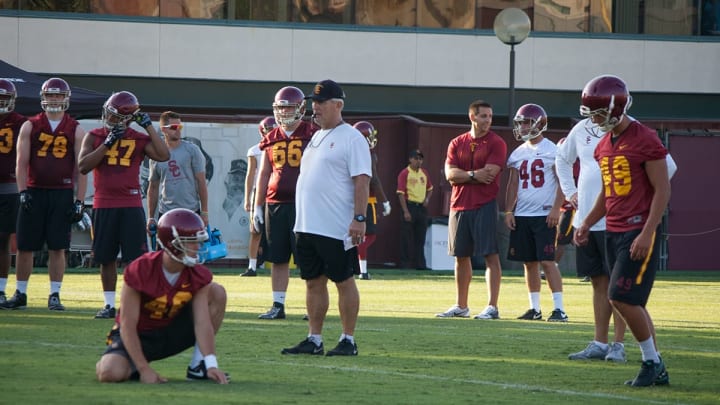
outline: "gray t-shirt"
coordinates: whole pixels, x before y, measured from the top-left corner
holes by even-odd
[[[195,211],[200,211],[200,203],[197,183],[195,175],[203,172],[203,182],[206,163],[205,159],[199,147],[192,143],[183,140],[178,147],[170,150],[170,159],[165,162],[157,162],[150,159],[150,180],[159,182],[158,212],[164,213],[175,208],[185,208]]]

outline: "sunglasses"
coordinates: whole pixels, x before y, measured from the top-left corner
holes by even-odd
[[[184,127],[183,126],[182,124],[171,124],[169,125],[164,125],[160,128],[174,130],[180,130]]]

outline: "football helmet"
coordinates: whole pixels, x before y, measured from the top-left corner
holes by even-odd
[[[513,132],[516,140],[521,141],[526,141],[537,138],[539,136],[547,129],[548,123],[546,111],[540,105],[534,104],[525,104],[518,109],[513,121]]]
[[[0,79],[0,114],[8,113],[14,110],[15,102],[16,97],[17,93],[14,83],[6,79]]]
[[[201,262],[199,252],[203,244],[209,237],[203,221],[199,215],[189,209],[179,208],[171,210],[164,214],[160,218],[157,224],[157,240],[163,250],[169,254],[171,258],[187,266],[192,267]],[[197,248],[188,246],[191,243],[198,243]]]
[[[259,132],[261,137],[265,136],[266,135],[273,129],[277,127],[277,123],[274,117],[268,116],[261,120],[259,124]]]
[[[369,145],[370,149],[373,149],[377,144],[377,136],[378,132],[370,122],[366,121],[359,121],[352,126],[364,135]]]
[[[622,116],[628,111],[632,103],[632,99],[625,83],[621,78],[611,75],[601,75],[590,80],[585,86],[582,92],[582,103],[580,107],[580,113],[583,117],[592,118],[598,115],[603,121],[592,123],[605,132],[611,131],[622,120]]]
[[[127,128],[132,120],[134,114],[140,110],[139,102],[133,93],[126,91],[121,91],[111,95],[103,105],[102,120],[104,125],[107,129],[111,129],[115,127],[119,127],[123,129]]]
[[[42,109],[47,112],[53,113],[66,111],[69,107],[70,102],[71,90],[69,84],[64,80],[60,78],[51,78],[42,83],[40,94]],[[62,100],[48,100],[46,96],[59,94],[64,96]]]
[[[306,106],[306,102],[304,98],[304,93],[296,87],[291,86],[287,86],[280,89],[276,94],[272,105],[273,109],[274,117],[277,123],[283,127],[290,127],[302,119],[305,114]],[[294,107],[290,112],[287,107]]]

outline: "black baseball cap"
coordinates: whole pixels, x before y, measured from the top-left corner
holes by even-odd
[[[424,159],[424,156],[422,152],[418,149],[410,151],[409,156],[409,158],[419,157],[423,159]]]
[[[345,99],[345,94],[342,89],[337,83],[333,81],[328,79],[317,83],[313,89],[312,94],[303,98],[310,99],[314,101],[322,102],[331,99]]]

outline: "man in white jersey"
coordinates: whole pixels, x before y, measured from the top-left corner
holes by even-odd
[[[608,292],[610,271],[607,260],[605,245],[605,219],[603,218],[590,228],[588,244],[576,247],[576,265],[578,276],[590,278],[593,288],[594,338],[584,350],[569,355],[569,359],[576,360],[597,359],[618,362],[626,362],[624,340],[626,325],[621,316],[613,311],[608,298]],[[559,145],[556,157],[556,170],[562,191],[566,199],[576,207],[576,213],[573,219],[573,228],[579,227],[590,211],[602,187],[602,179],[599,166],[593,156],[596,146],[604,133],[587,118],[577,123],[571,130],[564,143]],[[581,163],[577,185],[575,185],[572,166],[576,159]],[[677,167],[671,156],[667,154],[668,174],[672,177]],[[612,314],[614,322],[614,342],[609,343],[609,322]]]
[[[553,306],[554,310],[547,320],[551,322],[567,322],[568,318],[564,310],[562,288],[562,277],[555,262],[555,250],[556,228],[560,215],[560,208],[564,200],[559,188],[554,168],[556,149],[556,145],[542,135],[547,128],[547,115],[543,108],[536,104],[527,104],[520,107],[515,115],[513,131],[516,139],[525,141],[511,153],[507,163],[510,173],[506,195],[505,223],[511,231],[509,240],[508,259],[514,261],[522,261],[524,265],[526,283],[529,293],[530,308],[517,319],[532,320],[542,320],[542,313],[540,307],[540,291],[541,287],[540,266],[543,269],[547,283],[552,292]]]
[[[296,261],[300,268],[301,276],[306,282],[306,302],[309,319],[309,336],[297,345],[281,350],[281,354],[301,354],[320,355],[324,353],[322,334],[323,325],[329,305],[328,280],[333,280],[338,291],[338,304],[342,327],[342,332],[338,346],[327,352],[327,356],[354,356],[359,353],[353,336],[359,311],[359,294],[354,277],[359,271],[357,247],[362,241],[366,230],[365,215],[369,193],[369,184],[372,173],[371,157],[368,143],[360,132],[343,121],[341,113],[343,108],[345,95],[340,86],[332,80],[323,80],[316,85],[311,95],[305,97],[311,99],[314,119],[321,129],[314,134],[303,155],[296,193]]]

